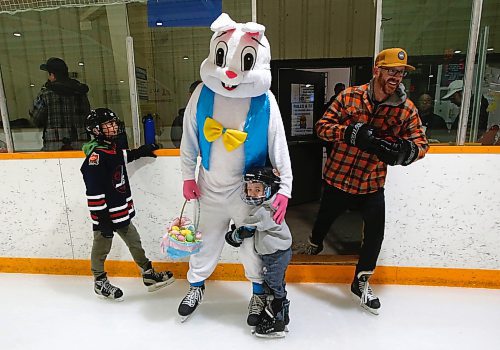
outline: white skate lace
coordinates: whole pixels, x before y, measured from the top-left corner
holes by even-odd
[[[108,280],[105,280],[103,283],[102,289],[108,292],[109,292],[110,295],[114,295],[118,288],[110,284]]]
[[[265,306],[264,302],[260,296],[256,295],[252,295],[252,297],[248,309],[249,307],[249,314],[253,314],[260,315],[260,314],[265,307]]]
[[[359,288],[362,292],[360,303],[361,304],[365,304],[369,301],[377,299],[377,298],[373,293],[368,281],[362,282],[364,281],[359,280]]]
[[[201,300],[203,293],[202,288],[200,287],[193,287],[191,286],[186,296],[183,300],[181,304],[185,304],[189,306],[190,307],[194,307],[195,303],[200,300]]]

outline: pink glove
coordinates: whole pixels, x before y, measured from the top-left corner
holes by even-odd
[[[199,198],[201,194],[196,182],[193,178],[192,180],[185,180],[183,184],[183,195],[186,200],[190,200]]]
[[[275,210],[275,215],[274,213],[273,219],[277,224],[281,224],[284,219],[286,212],[287,207],[289,198],[283,195],[278,193],[276,196],[276,198],[273,203],[272,206]]]

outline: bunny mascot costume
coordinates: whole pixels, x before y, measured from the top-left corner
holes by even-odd
[[[193,93],[185,110],[183,133],[180,150],[184,197],[189,200],[199,198],[201,208],[199,229],[203,234],[203,245],[200,252],[190,257],[187,279],[190,283],[190,289],[178,309],[182,321],[189,317],[203,300],[204,282],[214,271],[225,242],[225,234],[232,219],[237,228],[251,209],[240,197],[243,174],[245,170],[255,166],[264,166],[268,158],[273,167],[279,171],[281,179],[280,188],[273,203],[275,211],[273,218],[278,224],[283,221],[292,187],[292,175],[289,154],[280,112],[274,96],[269,90],[271,82],[269,42],[264,35],[265,27],[253,22],[243,24],[235,22],[224,12],[210,26],[214,33],[210,42],[210,53],[200,66],[202,82]],[[245,239],[239,250],[239,256],[245,270],[245,275],[253,284],[253,294],[250,302],[248,322],[250,326],[255,326],[265,305],[261,260],[255,251],[253,238]],[[195,177],[198,155],[202,157],[197,181]]]

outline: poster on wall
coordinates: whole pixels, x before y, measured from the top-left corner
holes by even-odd
[[[147,73],[146,69],[139,67],[135,67],[136,79],[138,96],[140,100],[145,100],[145,101],[149,100],[148,93],[148,88]]]
[[[444,87],[449,86],[449,85],[452,81],[459,80],[463,79],[465,70],[465,65],[464,61],[459,63],[451,63],[443,65],[443,74],[441,80],[441,86]]]
[[[313,125],[314,121],[313,117],[314,107],[314,85],[308,84],[291,84],[291,101],[292,105],[291,128],[291,136],[304,136],[313,135]]]
[[[314,103],[292,103],[291,133],[291,136],[296,136],[313,135],[313,111]]]

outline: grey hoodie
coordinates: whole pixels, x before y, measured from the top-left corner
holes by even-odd
[[[274,197],[259,206],[254,207],[244,221],[243,225],[256,227],[256,231],[254,238],[255,250],[260,255],[266,255],[274,253],[279,250],[285,250],[291,247],[292,241],[291,231],[285,221],[278,225],[274,222],[273,218],[274,212],[271,208],[271,204],[274,199]]]

